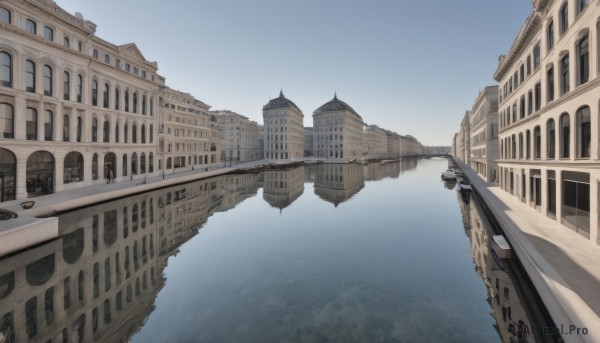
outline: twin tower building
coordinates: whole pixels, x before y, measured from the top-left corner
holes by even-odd
[[[339,100],[336,93],[333,99],[319,107],[313,114],[314,128],[304,127],[303,122],[304,115],[295,103],[285,97],[282,90],[278,97],[269,101],[263,108],[264,136],[264,158],[274,160],[293,160],[311,156],[319,158],[347,160],[392,157],[398,157],[404,155],[417,154],[420,143],[410,136],[401,136],[396,133],[380,128],[375,125],[366,125],[361,117],[353,108],[343,101]]]

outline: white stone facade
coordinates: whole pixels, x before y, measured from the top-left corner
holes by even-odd
[[[599,56],[600,26],[598,22],[600,11],[597,1],[569,0],[559,2],[538,0],[532,2],[535,8],[522,27],[507,55],[501,57],[493,78],[500,83],[499,123],[500,167],[500,187],[541,213],[574,230],[594,244],[600,243],[598,232],[598,197],[600,173],[596,167],[600,156],[599,141],[600,60]]]
[[[303,158],[304,142],[304,138],[303,113],[292,101],[284,97],[281,91],[279,97],[268,102],[263,108],[264,136],[264,158],[272,160],[297,160]]]
[[[234,112],[225,110],[210,112],[216,116],[219,129],[222,133],[223,137],[223,145],[220,160],[226,162],[237,161],[241,162],[246,161],[258,160],[263,158],[259,144],[260,125],[244,116]]]
[[[333,99],[320,107],[314,111],[313,116],[315,155],[318,157],[330,159],[344,159],[348,160],[362,158],[363,152],[363,129],[364,123],[361,117],[354,109],[344,102],[339,100],[336,94]]]
[[[387,133],[376,125],[365,125],[363,128],[363,157],[361,158],[367,159],[382,158],[389,157],[388,150],[388,144]]]
[[[498,158],[498,86],[488,86],[478,94],[472,109],[469,120],[470,134],[470,166],[474,170],[484,179],[489,182],[497,183],[498,174],[496,161]]]
[[[159,120],[159,153],[160,157],[159,166],[160,171],[164,167],[165,173],[170,173],[179,168],[189,168],[196,167],[203,168],[215,166],[220,162],[220,132],[215,128],[208,111],[210,106],[198,100],[190,94],[177,91],[165,86],[161,86],[159,96],[160,115]]]
[[[157,130],[156,110],[158,98],[157,63],[146,60],[134,44],[114,45],[95,36],[96,25],[78,16],[71,15],[51,1],[29,1],[3,1],[0,5],[0,59],[2,63],[0,74],[0,147],[1,201],[25,198],[105,182],[108,177],[116,181],[156,174]]]

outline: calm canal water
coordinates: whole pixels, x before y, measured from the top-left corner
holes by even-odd
[[[529,324],[528,311],[522,307],[518,290],[512,284],[512,274],[497,265],[490,251],[489,235],[476,201],[464,202],[452,186],[440,181],[440,173],[448,167],[445,159],[418,160],[408,159],[397,163],[362,165],[316,165],[256,174],[228,175],[129,197],[61,215],[59,221],[63,238],[0,260],[0,341],[15,342],[27,341],[182,342],[483,342],[517,341],[507,329],[510,322]]]

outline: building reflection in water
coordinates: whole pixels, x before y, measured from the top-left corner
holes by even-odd
[[[411,170],[415,170],[417,166],[417,158],[404,158],[397,161],[386,163],[373,163],[364,165],[364,181],[376,181],[381,180],[385,178],[397,178],[403,173]]]
[[[154,298],[164,284],[162,273],[169,256],[177,252],[178,247],[196,234],[213,212],[230,210],[243,200],[256,194],[260,183],[260,173],[223,176],[134,196],[60,215],[59,223],[61,238],[0,260],[0,342],[42,341],[63,342],[86,342],[90,341],[119,342],[128,340],[154,308]]]
[[[515,260],[499,260],[492,251],[492,242],[493,230],[476,198],[472,196],[470,201],[465,202],[459,192],[457,192],[457,199],[460,206],[466,233],[471,243],[471,251],[476,270],[481,277],[488,291],[488,300],[492,308],[492,314],[496,320],[495,327],[503,342],[527,342],[527,336],[518,337],[509,331],[509,325],[513,324],[522,327],[526,325],[530,328],[532,322],[540,322],[533,319],[533,313],[526,304],[534,299],[524,299],[529,292],[521,288],[523,281],[523,274],[519,271]],[[532,341],[534,337],[529,337]]]
[[[336,205],[350,198],[364,187],[363,166],[356,164],[332,165],[323,164],[311,167],[313,171],[306,171],[304,167],[253,174],[227,175],[154,191],[109,202],[59,215],[59,231],[61,238],[10,256],[0,259],[0,342],[34,342],[116,342],[127,341],[136,332],[153,309],[156,296],[165,283],[163,272],[169,256],[177,253],[180,246],[195,235],[213,213],[231,209],[246,199],[255,196],[262,185],[264,201],[278,208],[286,208],[303,193],[305,177],[314,180],[314,193],[323,199]],[[391,177],[411,168],[407,165],[396,163],[377,167]]]
[[[314,193],[320,198],[337,206],[341,203],[349,199],[364,187],[363,165],[353,164],[323,164],[315,166],[316,172],[316,176],[314,184]]]
[[[305,167],[301,166],[296,168],[287,170],[268,170],[263,172],[263,177],[264,181],[263,188],[263,198],[268,204],[281,210],[287,207],[303,194],[304,189]]]

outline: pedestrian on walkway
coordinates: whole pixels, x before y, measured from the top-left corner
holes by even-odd
[[[112,183],[113,176],[112,171],[112,169],[109,169],[108,174],[108,179],[107,183]]]

